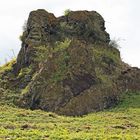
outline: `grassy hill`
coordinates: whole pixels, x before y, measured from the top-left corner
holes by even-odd
[[[140,140],[140,69],[135,67],[131,67],[123,62],[121,59],[120,52],[116,41],[110,40],[110,36],[105,29],[105,21],[101,15],[95,11],[71,11],[64,16],[57,17],[43,9],[40,9],[30,12],[28,20],[22,35],[20,37],[22,44],[17,58],[0,67],[0,140]],[[121,94],[127,91],[129,93]],[[80,116],[78,117],[69,117],[71,116]],[[103,112],[95,112],[99,110]],[[60,116],[62,114],[65,116]]]
[[[15,107],[10,105],[12,104],[7,105],[1,102],[0,109],[0,140],[139,140],[140,138],[140,93],[128,93],[123,95],[121,101],[117,107],[112,109],[106,110],[102,112],[93,113],[82,117],[69,117],[59,116],[53,113],[50,113],[39,110],[34,111],[22,109]]]

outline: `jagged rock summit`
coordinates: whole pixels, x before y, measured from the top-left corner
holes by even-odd
[[[22,44],[22,48],[19,54],[17,61],[17,72],[23,66],[27,64],[27,63],[30,64],[35,60],[31,60],[31,55],[33,46],[47,45],[48,47],[50,44],[54,47],[55,46],[55,42],[59,41],[63,41],[67,38],[71,40],[72,39],[83,41],[91,43],[96,43],[94,42],[98,41],[106,43],[110,41],[109,34],[105,31],[104,22],[103,18],[96,12],[94,11],[88,12],[90,11],[80,11],[70,12],[65,16],[60,17],[56,18],[53,14],[41,9],[40,9],[36,11],[32,11],[29,16],[25,30],[22,37],[21,36]]]
[[[11,89],[15,88],[18,89],[20,98],[17,102],[18,105],[22,107],[34,109],[41,109],[66,115],[81,115],[101,110],[115,105],[118,102],[120,93],[130,90],[140,90],[140,70],[137,68],[132,68],[121,61],[119,50],[111,44],[109,35],[105,30],[105,22],[101,15],[94,11],[70,11],[64,16],[56,18],[53,14],[41,9],[30,12],[26,27],[21,38],[22,42],[22,46],[17,58],[16,62],[12,67],[14,68],[9,72],[14,74],[15,76],[10,82],[12,83]]]

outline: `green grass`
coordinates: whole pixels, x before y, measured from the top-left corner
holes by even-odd
[[[16,59],[15,58],[13,59],[9,62],[8,62],[2,66],[0,66],[0,74],[8,71],[12,70],[12,66],[16,63]]]
[[[0,140],[139,140],[140,138],[140,93],[128,93],[123,96],[121,101],[119,105],[115,108],[110,109],[102,112],[93,113],[82,117],[69,117],[59,116],[53,113],[50,113],[39,110],[34,111],[22,109],[11,107],[7,105],[0,105]]]

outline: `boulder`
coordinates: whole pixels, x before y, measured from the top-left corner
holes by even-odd
[[[88,113],[102,110],[106,108],[112,107],[118,103],[120,94],[126,91],[136,91],[140,90],[140,70],[137,68],[132,68],[129,66],[124,64],[121,59],[119,50],[110,44],[110,38],[105,29],[105,22],[101,15],[94,11],[70,11],[64,16],[56,18],[53,14],[41,9],[30,12],[28,20],[21,38],[22,42],[22,46],[17,58],[16,64],[13,65],[13,69],[12,73],[16,74],[12,85],[16,85],[16,90],[20,91],[20,98],[17,102],[18,106],[33,109],[40,109],[57,113],[59,114],[76,116],[77,115],[83,115]]]

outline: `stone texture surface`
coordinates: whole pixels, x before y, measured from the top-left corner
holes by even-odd
[[[71,115],[81,115],[101,110],[114,106],[119,101],[119,96],[122,92],[140,90],[140,70],[137,68],[132,68],[124,64],[121,59],[119,50],[109,45],[110,38],[108,33],[105,30],[105,22],[101,15],[94,11],[70,11],[67,15],[56,18],[53,14],[41,9],[30,12],[26,27],[21,38],[22,42],[22,46],[18,56],[16,64],[14,64],[14,74],[21,78],[16,78],[15,82],[20,90],[22,91],[18,105],[22,107],[34,109],[41,109],[58,113],[58,114]],[[26,70],[24,73],[21,71]]]

